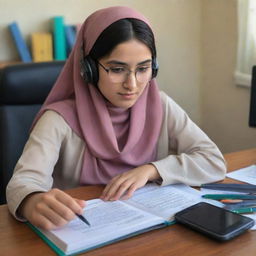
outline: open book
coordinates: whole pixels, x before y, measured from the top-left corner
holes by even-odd
[[[183,209],[199,202],[203,200],[200,192],[185,185],[172,185],[161,187],[155,184],[150,184],[138,190],[131,199],[121,201],[105,202],[99,199],[88,200],[83,216],[90,222],[91,226],[88,226],[78,218],[74,219],[62,228],[50,231],[46,231],[35,227],[29,223],[28,224],[39,236],[53,248],[58,255],[68,255],[80,253],[112,243],[150,230],[159,228],[170,225],[174,223],[173,217],[175,213]]]

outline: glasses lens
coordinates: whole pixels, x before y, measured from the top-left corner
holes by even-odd
[[[110,69],[108,75],[109,73],[109,77],[111,81],[111,82],[116,83],[122,83],[126,80],[127,76],[127,73],[123,71],[116,72],[116,71]]]
[[[129,70],[124,68],[119,68],[121,69],[109,69],[109,72],[108,72],[111,82],[116,83],[122,83],[126,81],[129,75],[134,75],[130,73],[134,73]],[[151,78],[152,74],[152,70],[151,67],[146,67],[148,68],[141,68],[135,71],[135,74],[137,82],[141,83],[148,82]]]
[[[140,69],[136,71],[136,78],[138,82],[143,83],[148,82],[151,78],[152,74],[152,70],[151,67],[147,67],[147,68]]]

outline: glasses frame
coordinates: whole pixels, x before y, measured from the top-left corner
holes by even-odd
[[[123,82],[125,82],[131,73],[134,73],[135,75],[136,81],[139,83],[144,83],[139,81],[138,82],[137,75],[138,70],[133,71],[127,68],[126,69],[128,72],[126,78]],[[106,68],[103,64],[98,61],[97,62],[109,75],[110,70],[111,70],[110,68]]]

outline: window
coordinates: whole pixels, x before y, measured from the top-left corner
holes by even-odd
[[[256,64],[256,0],[238,0],[238,37],[239,35],[238,42],[237,63],[235,75],[236,84],[249,87],[251,82],[251,74],[252,66]]]

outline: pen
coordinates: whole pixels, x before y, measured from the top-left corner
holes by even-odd
[[[254,207],[250,208],[242,208],[234,210],[231,211],[239,214],[247,213],[251,213],[256,212],[256,208]]]
[[[201,197],[205,198],[218,200],[227,199],[256,199],[256,195],[252,195],[236,194],[206,194]]]
[[[87,220],[83,215],[76,214],[77,217],[89,226],[91,226],[89,222]]]
[[[256,193],[256,185],[246,184],[238,184],[232,183],[228,184],[218,183],[212,183],[210,184],[202,184],[201,187],[204,188],[216,190],[229,191],[241,192],[250,193]]]
[[[242,202],[233,204],[228,204],[229,207],[243,208],[246,207],[256,207],[256,201],[254,200],[243,200]],[[221,201],[222,203],[222,200]]]

